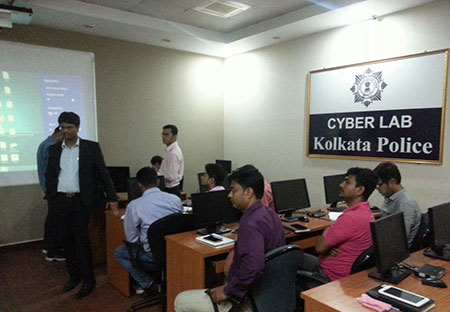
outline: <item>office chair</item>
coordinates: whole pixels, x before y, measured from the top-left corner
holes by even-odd
[[[155,272],[147,271],[150,274],[161,284],[161,290],[157,295],[146,298],[131,305],[128,311],[133,312],[139,309],[157,304],[161,304],[162,308],[162,312],[166,310],[166,281],[165,277],[166,259],[166,247],[165,236],[184,232],[194,230],[194,226],[193,215],[177,213],[175,213],[162,218],[151,224],[148,230],[148,240],[154,261],[158,264],[160,270]],[[144,269],[142,265],[140,267],[136,257],[134,260],[137,266],[137,268]],[[129,256],[133,257],[134,253]]]
[[[265,255],[265,267],[263,275],[256,285],[251,289],[248,295],[250,300],[250,308],[255,312],[262,312],[285,311],[287,312],[294,311],[296,306],[296,273],[301,257],[301,251],[299,247],[295,245],[285,245],[268,252]]]
[[[429,226],[428,213],[422,213],[421,218],[421,223],[418,231],[410,246],[410,251],[411,253],[425,248],[431,246],[431,234],[429,228]]]
[[[372,245],[361,253],[356,259],[353,264],[350,271],[350,275],[371,268],[375,266],[375,259],[374,246]],[[301,288],[303,290],[309,289],[325,284],[329,282],[329,280],[316,273],[305,271],[297,270],[297,276],[300,280]]]

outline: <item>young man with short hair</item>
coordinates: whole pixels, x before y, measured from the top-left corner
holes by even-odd
[[[94,289],[96,283],[93,270],[92,255],[90,247],[88,231],[89,220],[92,210],[96,208],[96,200],[99,190],[99,182],[102,182],[107,198],[107,208],[111,208],[114,213],[118,213],[117,195],[113,183],[107,170],[99,144],[95,142],[79,138],[78,134],[80,127],[80,119],[78,115],[72,112],[63,112],[57,120],[64,134],[64,141],[60,144],[55,144],[49,147],[49,159],[46,174],[46,195],[50,204],[58,207],[58,221],[62,235],[67,268],[70,278],[63,288],[64,292],[72,290],[82,281],[82,286],[75,298],[79,299],[88,296]]]
[[[177,140],[178,128],[174,125],[164,125],[162,133],[162,140],[166,147],[166,151],[164,159],[159,170],[159,175],[163,175],[165,180],[165,191],[169,193],[181,196],[181,191],[180,182],[182,181],[184,173],[184,160],[182,152],[178,144]]]
[[[204,174],[200,177],[202,186],[203,186],[207,187],[209,192],[225,190],[225,189],[222,185],[223,181],[225,178],[225,173],[220,165],[210,163],[205,165],[205,170]]]
[[[403,212],[407,237],[408,241],[408,246],[410,246],[416,235],[419,229],[421,221],[421,211],[416,202],[406,191],[401,184],[401,175],[397,166],[391,162],[382,162],[374,170],[378,177],[377,191],[385,198],[381,209],[380,207],[382,216],[386,216],[400,212]]]
[[[144,167],[138,171],[136,177],[139,188],[144,192],[142,196],[130,202],[127,207],[123,222],[124,226],[125,237],[128,242],[135,243],[139,243],[140,261],[147,264],[149,268],[153,267],[157,270],[148,242],[147,233],[149,226],[158,220],[170,214],[183,212],[182,204],[180,198],[172,194],[160,191],[157,185],[157,175],[154,169],[149,167]],[[114,255],[116,260],[129,272],[137,283],[136,287],[137,293],[149,292],[154,284],[154,280],[150,275],[136,269],[132,265],[129,253],[125,245],[121,245],[116,250]]]
[[[211,289],[209,296],[204,290],[193,290],[182,292],[175,298],[175,311],[214,311],[215,304],[219,311],[228,311],[232,304],[230,298],[242,300],[253,285],[257,282],[264,272],[265,263],[264,258],[265,253],[278,247],[285,245],[284,231],[279,216],[272,210],[262,205],[260,201],[263,195],[264,187],[264,178],[257,169],[238,169],[229,176],[231,190],[229,196],[235,208],[241,210],[243,214],[239,223],[239,235],[234,247],[227,258],[224,269],[227,280],[225,285]]]
[[[341,190],[340,195],[341,199],[347,203],[348,207],[332,226],[326,230],[318,239],[315,249],[319,257],[304,253],[302,259],[299,269],[304,271],[308,271],[319,274],[325,279],[331,281],[339,279],[349,275],[352,266],[357,257],[364,251],[372,245],[372,241],[370,227],[370,223],[374,218],[370,210],[368,199],[377,185],[377,178],[373,171],[369,169],[355,167],[349,169],[344,180],[340,185]],[[305,290],[312,287],[304,283],[301,290]]]

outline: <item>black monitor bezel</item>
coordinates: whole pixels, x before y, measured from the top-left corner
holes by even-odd
[[[277,181],[271,182],[272,196],[273,196],[275,211],[279,214],[286,214],[288,217],[294,211],[304,209],[311,207],[309,195],[306,180],[307,179],[302,178],[296,179]],[[280,195],[281,195],[278,191],[279,185],[281,189],[287,185],[285,184],[292,184],[301,182],[300,190],[302,190],[304,195],[306,195],[306,201],[305,205],[302,205],[298,207],[284,207],[280,208],[280,202],[281,204]]]
[[[117,193],[127,192],[128,188],[128,180],[130,177],[130,167],[128,166],[107,166],[106,168],[114,185],[115,189]]]
[[[442,256],[443,254],[443,250],[450,242],[450,202],[428,208],[429,227],[431,238],[431,248],[437,255]],[[441,224],[438,226],[435,224],[437,223]],[[446,221],[448,224],[444,225]],[[445,213],[441,212],[445,211]]]
[[[194,225],[196,229],[202,228],[206,227],[208,232],[214,232],[216,227],[222,224],[226,224],[238,222],[243,213],[234,208],[229,198],[228,199],[229,190],[222,190],[224,191],[219,191],[200,193],[195,193],[191,194],[192,202],[192,212],[194,220]],[[208,213],[210,211],[214,211],[214,214]]]
[[[376,266],[378,274],[387,274],[401,262],[410,256],[403,212],[397,213],[381,218],[370,223],[370,227],[374,249]],[[393,257],[391,252],[388,260],[387,251],[393,251],[395,254],[394,247],[398,254]],[[403,251],[398,252],[403,246]]]
[[[339,196],[340,189],[339,185],[343,182],[346,176],[345,172],[344,174],[339,174],[327,176],[324,176],[323,179],[324,186],[325,198],[326,204],[330,204],[332,205],[340,201],[341,199]],[[333,191],[331,189],[330,191],[331,184],[330,186],[329,180],[335,181],[336,180],[340,180],[340,183],[338,185],[338,190],[337,194],[338,195],[333,198],[329,198],[334,195],[329,194]],[[339,177],[342,177],[342,179],[339,179]]]
[[[230,174],[232,170],[232,161],[230,160],[224,160],[216,159],[215,162],[218,166],[219,164],[225,172],[226,174]]]

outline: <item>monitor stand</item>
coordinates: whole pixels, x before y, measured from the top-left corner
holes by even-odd
[[[435,258],[446,261],[450,261],[450,249],[447,247],[446,247],[440,251],[435,252],[437,251],[430,249],[431,250],[426,250],[422,253],[426,256],[433,258]]]
[[[391,268],[390,272],[384,273],[381,274],[376,271],[369,273],[368,276],[375,279],[390,283],[395,285],[399,283],[411,274],[411,271],[397,267],[396,266]]]
[[[282,218],[281,219],[282,221],[289,222],[293,222],[298,221],[298,217],[296,216],[294,216],[293,218],[292,213],[295,211],[294,210],[286,212]]]
[[[219,225],[215,226],[209,226],[205,228],[197,230],[197,233],[203,235],[212,234],[210,233],[222,234],[226,233],[231,232],[231,229],[223,227]]]

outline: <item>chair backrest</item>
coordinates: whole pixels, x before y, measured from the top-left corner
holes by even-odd
[[[153,257],[156,263],[160,265],[163,268],[165,268],[166,258],[166,247],[165,236],[184,232],[194,230],[193,216],[189,214],[174,213],[158,220],[151,224],[147,231],[148,236],[148,240]]]
[[[249,294],[253,311],[265,312],[282,311],[290,312],[295,310],[296,304],[296,274],[298,266],[300,262],[301,255],[301,251],[299,247],[294,245],[284,245],[265,254],[265,269],[261,278],[258,282],[251,290]]]
[[[411,244],[410,248],[410,252],[414,252],[430,246],[430,233],[429,226],[428,213],[422,213],[421,218],[421,223],[419,227],[418,231]]]
[[[350,274],[352,274],[374,267],[376,263],[375,264],[375,259],[374,246],[372,245],[361,253],[354,262],[351,269]]]

